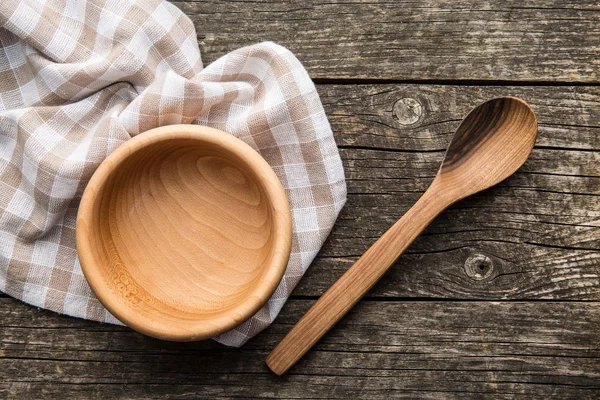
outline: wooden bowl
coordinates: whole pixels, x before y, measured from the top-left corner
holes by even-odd
[[[83,194],[76,225],[77,250],[83,272],[92,289],[104,306],[122,322],[145,334],[162,339],[178,341],[201,340],[226,332],[249,318],[263,306],[278,286],[286,267],[291,247],[291,217],[286,195],[278,179],[266,161],[248,145],[227,133],[211,128],[192,125],[172,125],[151,130],[137,136],[117,148],[97,169]]]

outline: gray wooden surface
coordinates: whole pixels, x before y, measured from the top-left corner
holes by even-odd
[[[547,0],[478,2],[462,1],[265,1],[233,0],[175,2],[194,20],[206,63],[233,49],[262,40],[274,40],[290,48],[304,63],[315,80],[339,146],[348,178],[349,199],[332,235],[273,326],[240,349],[226,348],[211,341],[185,344],[161,342],[123,328],[75,319],[32,308],[0,294],[0,398],[376,398],[599,398],[600,390],[600,8],[596,2]],[[539,139],[531,157],[519,172],[496,187],[452,206],[434,222],[367,297],[286,376],[279,378],[268,372],[263,359],[313,301],[419,197],[433,177],[452,133],[466,112],[483,100],[502,95],[516,95],[530,102],[539,117]]]

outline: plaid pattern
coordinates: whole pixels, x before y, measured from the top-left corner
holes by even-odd
[[[33,305],[73,316],[111,323],[120,323],[103,308],[90,289],[82,274],[75,250],[75,226],[78,203],[88,180],[101,161],[120,144],[139,133],[158,126],[182,123],[208,125],[228,132],[250,144],[269,162],[285,188],[292,208],[293,224],[292,252],[285,276],[268,304],[246,323],[215,339],[225,344],[239,346],[271,323],[321,247],[346,199],[346,188],[342,164],[326,117],[314,86],[300,62],[287,50],[273,43],[262,43],[231,52],[203,69],[193,24],[182,12],[168,2],[153,0],[34,1],[30,0],[1,0],[0,12],[0,290]]]

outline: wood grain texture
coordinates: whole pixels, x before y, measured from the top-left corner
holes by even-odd
[[[185,341],[207,339],[229,330],[251,317],[263,306],[275,290],[286,268],[291,245],[291,217],[285,193],[276,175],[258,153],[242,141],[216,129],[187,125],[173,125],[148,131],[126,142],[111,154],[97,169],[84,192],[77,218],[77,247],[82,269],[93,290],[105,307],[122,322],[146,334],[163,339]]]
[[[210,62],[233,49],[265,40],[275,41],[289,48],[304,63],[312,77],[318,79],[456,80],[483,80],[599,82],[600,61],[597,56],[600,39],[600,11],[594,2],[560,0],[496,1],[381,1],[377,0],[332,2],[323,0],[309,1],[230,0],[226,1],[178,1],[174,2],[194,21],[205,62]]]
[[[238,351],[212,342],[180,343],[158,341],[125,328],[58,316],[51,312],[35,309],[11,299],[0,299],[0,397],[11,399],[34,398],[129,398],[162,399],[166,397],[183,399],[202,398],[360,398],[379,399],[420,397],[434,399],[492,397],[496,398],[561,399],[595,399],[600,390],[600,304],[596,302],[411,302],[363,301],[304,359],[297,365],[295,373],[278,378],[267,369],[263,359],[279,339],[310,305],[312,301],[292,300],[287,304],[273,326]]]
[[[398,218],[404,214],[430,184],[444,155],[444,150],[465,112],[483,100],[504,95],[514,95],[529,101],[538,115],[539,131],[536,147],[527,162],[515,175],[493,188],[449,208],[420,236],[387,275],[367,296],[465,299],[598,299],[600,295],[600,234],[600,90],[596,88],[574,87],[530,87],[366,84],[362,85],[319,85],[319,91],[340,146],[348,183],[348,201],[332,235],[294,293],[299,296],[319,296]],[[422,107],[418,122],[403,126],[394,115],[395,103],[404,98],[416,99]],[[466,261],[479,254],[492,259],[491,273],[480,280],[468,276],[465,267]]]
[[[600,92],[598,85],[599,12],[593,2],[554,0],[481,2],[469,1],[426,1],[274,2],[244,0],[176,2],[195,22],[205,64],[239,46],[272,39],[292,49],[319,83],[334,81],[341,84],[317,86],[341,150],[351,194],[329,241],[311,266],[273,326],[240,350],[226,349],[212,342],[168,343],[145,337],[128,329],[73,319],[26,306],[0,294],[0,398],[348,398],[457,398],[598,399],[598,349],[600,282],[599,230],[600,210]],[[309,306],[318,297],[424,192],[435,174],[451,136],[467,111],[487,99],[507,95],[519,96],[533,105],[540,123],[537,145],[525,166],[508,180],[443,212],[358,307],[296,367],[298,372],[279,379],[267,370],[263,359]],[[374,80],[422,82],[417,85],[379,84]],[[458,299],[519,299],[536,301],[449,301]],[[466,265],[490,269],[469,276]],[[576,86],[522,86],[542,82]],[[467,80],[472,86],[451,86]]]
[[[526,102],[514,97],[503,97],[486,101],[472,110],[462,121],[452,138],[440,167],[432,183],[418,201],[365,252],[318,300],[290,331],[270,354],[266,361],[270,369],[278,375],[285,373],[362,298],[395,262],[398,258],[439,213],[457,201],[493,186],[513,174],[527,159],[533,148],[537,134],[537,122],[534,112]],[[471,268],[468,272],[471,276],[485,270],[482,264]]]

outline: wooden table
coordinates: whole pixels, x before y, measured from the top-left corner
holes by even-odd
[[[237,47],[268,39],[281,43],[296,53],[314,78],[339,145],[346,172],[349,194],[347,203],[330,238],[273,326],[240,349],[226,348],[211,341],[185,344],[161,342],[123,328],[75,319],[32,308],[5,296],[0,298],[0,398],[238,398],[472,398],[598,398],[600,391],[600,8],[593,2],[557,0],[475,2],[471,1],[307,1],[283,2],[233,0],[175,2],[194,20],[206,63]],[[423,192],[433,177],[452,133],[466,112],[482,101],[501,95],[516,95],[531,103],[539,118],[539,138],[531,158],[519,172],[496,187],[453,206],[434,222],[367,297],[288,374],[280,378],[268,372],[263,359],[299,317]]]

